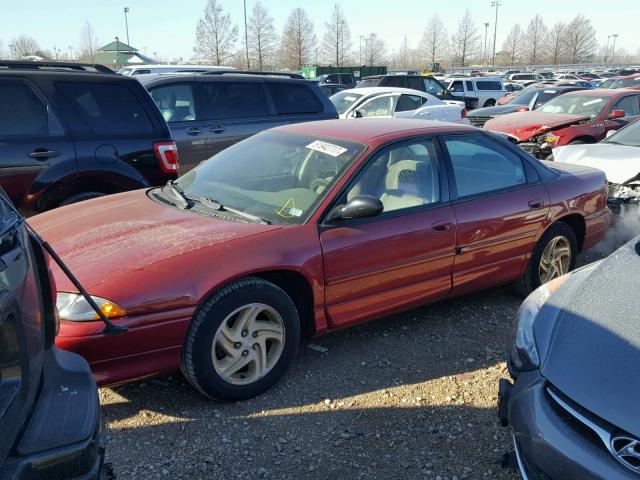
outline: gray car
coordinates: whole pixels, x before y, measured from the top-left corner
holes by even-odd
[[[168,124],[178,148],[181,174],[185,173],[202,161],[238,142],[265,129],[292,123],[338,118],[337,113],[333,105],[315,82],[302,80],[297,75],[279,74],[263,74],[247,72],[209,72],[200,74],[180,75],[158,75],[144,76],[140,80],[150,93]]]
[[[519,468],[525,480],[615,480],[640,479],[640,236],[604,260],[594,263],[551,281],[532,293],[524,302],[517,313],[512,345],[508,354],[508,367],[514,383],[504,379],[500,383],[499,415],[504,426],[511,425]]]

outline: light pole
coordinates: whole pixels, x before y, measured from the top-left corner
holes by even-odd
[[[359,35],[359,63],[361,67],[362,65],[362,41],[364,37],[363,35]]]
[[[501,5],[502,5],[501,0],[494,0],[491,4],[492,7],[495,7],[495,17],[494,30],[493,49],[492,62],[492,66],[495,66],[496,50],[497,28],[498,14],[498,10]]]
[[[11,54],[12,59],[16,59],[16,45],[14,44],[10,44],[9,47]]]
[[[607,41],[605,51],[603,55],[603,67],[608,61],[609,44],[611,36],[612,35],[608,35],[607,37]]]
[[[128,14],[130,10],[129,7],[124,7],[124,11],[125,23],[126,31],[127,45],[130,45],[129,33],[128,26],[128,18],[127,14]]]
[[[613,34],[612,35],[613,39],[613,43],[611,53],[611,61],[615,66],[615,50],[616,40],[619,34],[615,33]]]
[[[247,66],[247,70],[250,70],[250,61],[249,57],[248,40],[248,36],[247,17],[246,0],[243,1],[244,7],[244,16],[245,38],[245,49]]]
[[[484,45],[483,54],[483,67],[487,66],[486,65],[487,41],[487,36],[489,24],[490,23],[486,22],[484,23],[485,29]]]
[[[116,70],[118,65],[119,49],[119,37],[117,36],[115,37],[116,49],[116,53],[114,61],[115,66]]]

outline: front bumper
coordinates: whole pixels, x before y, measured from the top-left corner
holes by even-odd
[[[510,425],[512,429],[516,453],[523,478],[527,480],[564,480],[569,479],[592,480],[638,480],[639,476],[617,462],[609,452],[602,440],[595,431],[566,410],[552,397],[561,398],[562,393],[555,394],[549,383],[536,371],[520,374],[514,385],[503,378],[500,383],[499,406],[499,416],[503,425]]]

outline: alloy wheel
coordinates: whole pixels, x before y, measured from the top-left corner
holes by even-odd
[[[539,274],[541,285],[563,275],[568,272],[570,267],[572,258],[571,245],[568,239],[563,236],[556,236],[548,243],[544,250],[540,260]]]

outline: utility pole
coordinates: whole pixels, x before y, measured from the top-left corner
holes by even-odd
[[[611,36],[612,35],[608,35],[607,37],[607,41],[605,51],[603,55],[603,66],[608,62],[609,44]]]
[[[484,24],[485,28],[484,46],[483,53],[483,67],[487,66],[486,65],[487,42],[487,36],[489,24],[489,22],[485,22]]]
[[[128,24],[128,19],[127,14],[128,14],[130,10],[129,7],[124,7],[124,11],[125,23],[126,31],[127,45],[130,45],[129,33]]]
[[[493,49],[492,62],[492,66],[495,66],[496,52],[497,29],[498,15],[498,10],[501,5],[502,5],[501,0],[494,0],[491,4],[492,7],[495,7],[495,17],[494,30]]]
[[[359,35],[359,65],[362,66],[362,41],[364,37],[363,35]]]
[[[114,63],[115,63],[115,67],[117,70],[118,66],[119,48],[119,40],[118,36],[115,37],[116,47],[116,53]]]
[[[245,49],[247,66],[247,70],[250,70],[250,61],[249,57],[248,40],[248,34],[247,17],[246,0],[244,0],[244,15],[245,37]]]
[[[14,44],[10,44],[9,47],[11,54],[11,58],[15,60],[16,58],[16,45]]]
[[[611,61],[615,66],[615,50],[616,40],[619,34],[615,33],[613,34],[612,35],[613,39],[613,43],[611,53]]]

